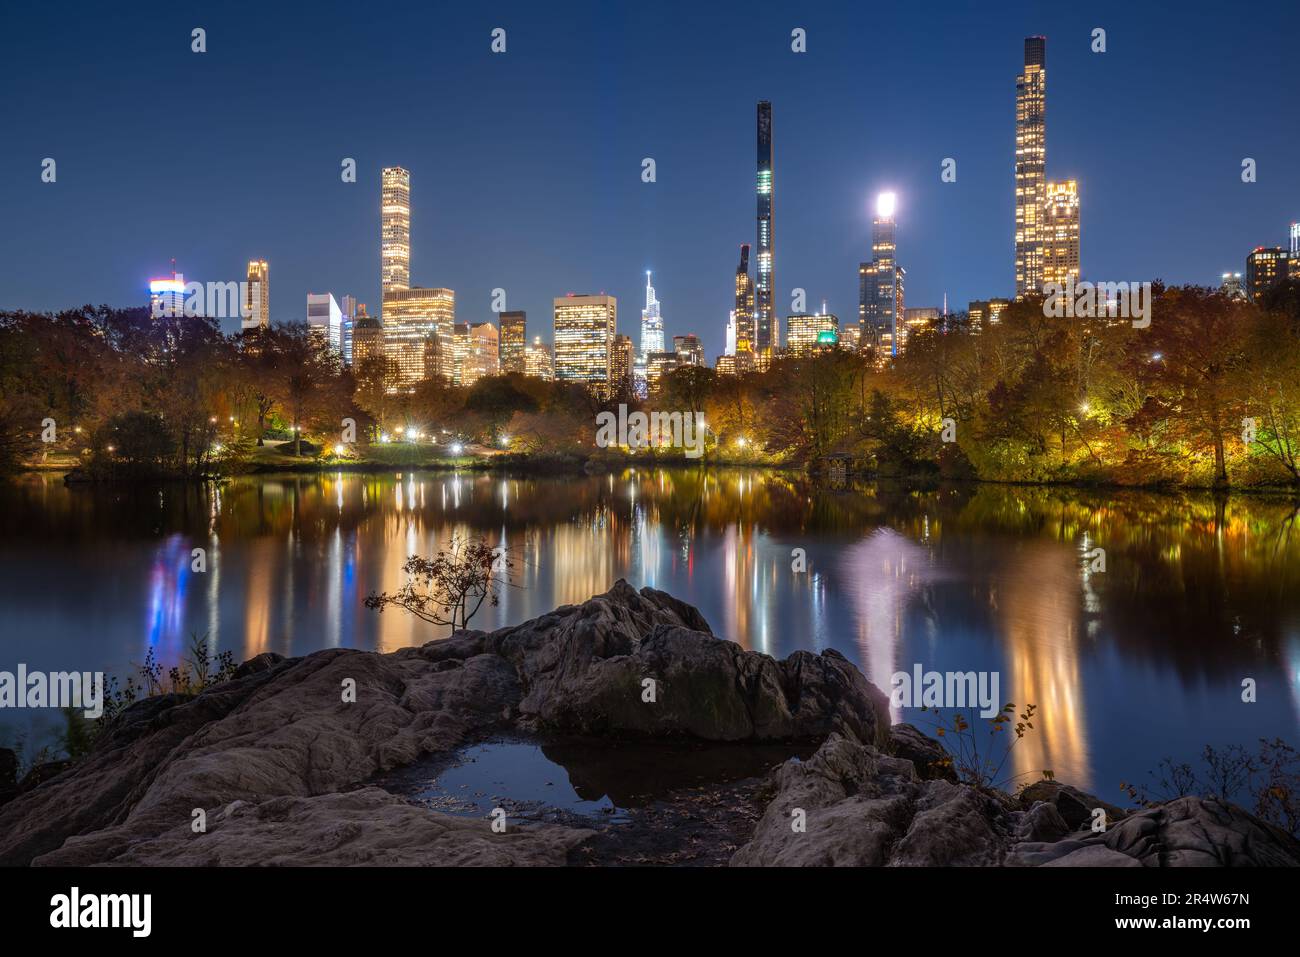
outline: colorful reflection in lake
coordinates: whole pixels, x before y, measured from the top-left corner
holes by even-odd
[[[290,475],[247,477],[208,487],[69,489],[55,476],[28,476],[0,491],[0,667],[126,671],[152,648],[164,665],[179,661],[194,634],[242,659],[269,650],[292,656],[336,645],[386,651],[441,636],[415,618],[365,609],[368,592],[398,587],[407,555],[432,552],[455,535],[482,535],[511,549],[517,562],[513,586],[473,621],[483,629],[512,624],[605,590],[619,577],[668,591],[699,607],[718,634],[773,656],[832,647],[848,655],[882,689],[898,670],[999,671],[1003,700],[1038,705],[1041,721],[1013,753],[1014,772],[1033,777],[1046,767],[1060,778],[1117,798],[1120,780],[1141,780],[1162,756],[1191,761],[1205,744],[1252,743],[1261,736],[1300,739],[1300,539],[1292,500],[986,486],[918,492],[881,486],[826,489],[795,475],[741,470],[633,470],[591,477],[506,477],[480,474]],[[1257,681],[1258,703],[1240,702],[1244,678]],[[1106,571],[1090,571],[1087,553],[1104,548]],[[796,548],[804,550],[807,571],[792,572]],[[194,571],[193,550],[202,548],[207,570]],[[926,723],[910,710],[896,717]]]

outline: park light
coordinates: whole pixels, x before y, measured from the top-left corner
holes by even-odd
[[[403,430],[407,438],[414,438],[416,434],[416,430],[412,427],[407,427]]]
[[[115,446],[109,444],[106,448],[107,452],[111,453],[115,452]]]
[[[390,442],[390,438],[389,433],[385,432],[380,434],[380,440],[381,444],[386,444]]]
[[[883,219],[888,219],[893,217],[896,210],[897,200],[896,193],[889,191],[878,195],[876,202],[876,210],[878,218]]]
[[[499,440],[500,445],[503,447],[508,447],[511,438],[507,435],[502,435]]]
[[[214,443],[211,448],[214,454],[220,454],[223,450],[223,445],[220,443]]]
[[[451,445],[451,453],[454,455],[459,455],[463,452],[463,447],[460,442],[456,442]]]
[[[1080,402],[1079,408],[1080,412],[1086,416],[1090,411],[1090,404],[1086,401]]]
[[[740,447],[745,447],[747,443],[747,440],[743,435],[736,440],[736,445]]]
[[[336,444],[334,448],[334,454],[338,457],[344,456],[347,452],[347,447],[343,444]]]

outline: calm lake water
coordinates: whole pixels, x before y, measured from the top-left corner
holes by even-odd
[[[420,473],[256,476],[204,488],[67,489],[58,476],[28,476],[0,489],[0,669],[101,670],[124,677],[151,647],[165,665],[180,660],[194,634],[241,660],[267,650],[292,655],[338,646],[387,651],[439,637],[439,630],[401,613],[367,611],[362,601],[369,591],[398,588],[406,556],[431,553],[455,535],[481,535],[511,548],[517,561],[514,585],[472,622],[483,629],[512,624],[605,590],[619,577],[668,591],[700,608],[718,635],[780,658],[798,649],[838,648],[883,689],[897,670],[997,671],[1002,701],[1037,704],[1036,729],[1014,749],[1008,769],[1035,777],[1040,769],[1116,800],[1120,781],[1145,781],[1159,759],[1193,760],[1205,744],[1254,744],[1262,735],[1300,742],[1300,534],[1291,500],[991,487],[912,492],[879,486],[824,488],[796,476],[755,471],[631,470],[613,476],[517,477]],[[1099,546],[1107,553],[1104,573],[1091,571],[1083,556]],[[206,548],[207,573],[191,572],[191,549]],[[1240,701],[1244,678],[1257,682],[1258,702]],[[792,572],[792,550],[806,552],[807,572]],[[10,735],[21,711],[0,713]],[[928,726],[910,709],[895,716]]]

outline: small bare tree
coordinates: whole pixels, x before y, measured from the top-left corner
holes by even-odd
[[[432,624],[464,629],[486,600],[492,606],[499,604],[499,587],[509,583],[509,576],[514,563],[504,548],[495,549],[484,539],[468,539],[457,536],[452,538],[447,548],[438,551],[432,559],[411,555],[402,567],[408,579],[397,593],[373,593],[365,599],[365,606],[382,612],[386,607],[396,606]]]

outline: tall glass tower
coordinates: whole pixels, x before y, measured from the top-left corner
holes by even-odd
[[[773,174],[772,112],[770,101],[759,101],[757,109],[757,232],[758,274],[755,299],[755,350],[761,355],[779,346],[779,324],[774,307]]]
[[[381,190],[381,298],[393,291],[404,290],[410,287],[410,173],[400,166],[382,169]]]
[[[645,298],[645,307],[641,312],[640,346],[639,351],[641,365],[645,365],[650,353],[663,352],[665,348],[663,325],[660,309],[660,303],[657,299],[654,288],[651,283],[651,271],[647,270],[646,274],[647,280]]]
[[[1015,284],[1017,297],[1039,292],[1043,281],[1043,221],[1046,199],[1045,156],[1045,37],[1036,36],[1024,38],[1024,72],[1017,77],[1015,176]]]

